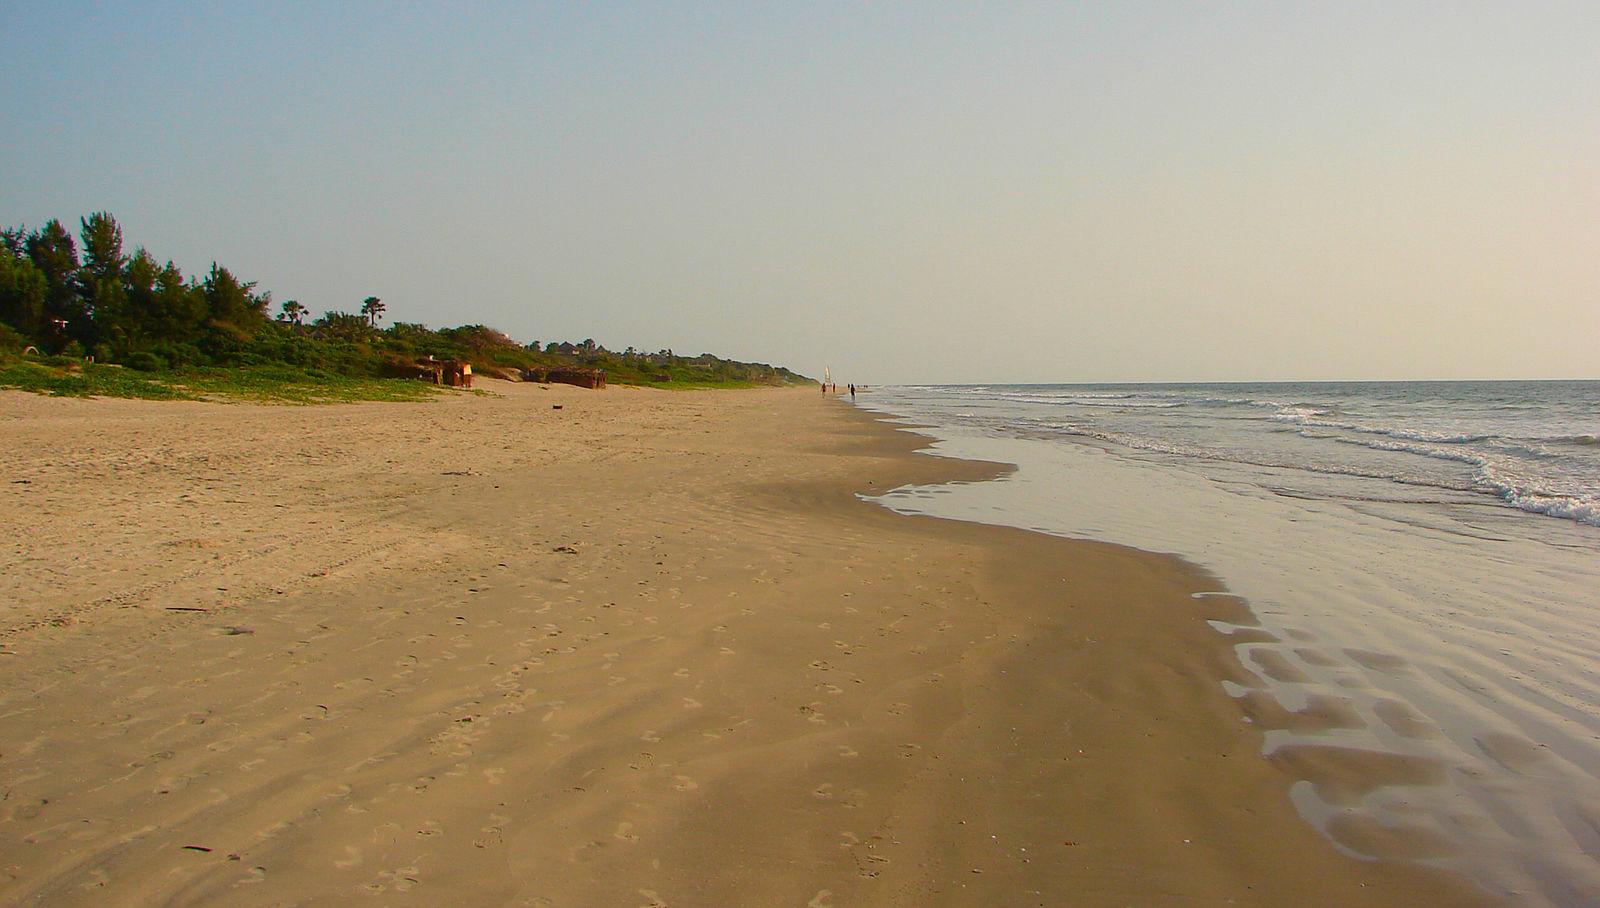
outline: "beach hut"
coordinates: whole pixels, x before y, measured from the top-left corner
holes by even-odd
[[[452,387],[472,388],[472,368],[470,362],[453,360],[447,360],[441,362],[443,383]]]

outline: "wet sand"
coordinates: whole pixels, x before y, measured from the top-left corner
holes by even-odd
[[[1348,859],[1296,815],[1287,791],[1299,779],[1346,799],[1383,784],[1428,784],[1430,770],[1337,748],[1299,748],[1271,762],[1221,681],[1262,688],[1207,620],[1248,627],[1250,614],[1209,579],[1172,558],[1015,530],[897,515],[854,497],[908,483],[985,479],[1004,468],[912,455],[922,443],[811,391],[681,393],[492,385],[495,396],[316,408],[46,399],[0,391],[0,530],[0,904],[343,904],[365,895],[382,904],[652,905],[1473,904],[1484,898],[1463,881],[1420,865]],[[1337,836],[1400,856],[1429,857],[1433,843],[1352,821]],[[1343,722],[1337,702],[1290,714],[1254,709],[1261,723]]]

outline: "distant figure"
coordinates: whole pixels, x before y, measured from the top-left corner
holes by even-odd
[[[826,395],[827,393],[827,383],[823,382],[820,386],[821,394]]]
[[[852,383],[848,386],[850,395],[853,402],[856,396],[856,386]]]

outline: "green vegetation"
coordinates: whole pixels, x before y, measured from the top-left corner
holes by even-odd
[[[175,372],[146,373],[114,365],[75,362],[57,357],[44,360],[0,359],[0,386],[56,396],[88,397],[95,396],[167,400],[236,400],[269,403],[324,403],[366,400],[416,401],[430,398],[444,389],[417,381],[326,374],[276,365],[241,367],[198,367]]]
[[[121,229],[111,215],[100,211],[80,220],[81,256],[77,240],[56,219],[31,232],[22,227],[0,230],[0,386],[60,395],[183,399],[224,398],[294,402],[370,399],[415,400],[436,392],[419,382],[383,377],[420,358],[466,360],[479,375],[515,378],[527,370],[604,369],[609,383],[686,387],[738,387],[809,382],[786,368],[726,360],[707,354],[685,358],[671,352],[609,351],[591,339],[578,343],[522,344],[485,325],[437,329],[401,321],[379,329],[385,306],[375,295],[362,301],[358,314],[331,310],[307,325],[308,310],[296,300],[284,301],[274,314],[272,297],[214,262],[204,279],[187,277],[170,261],[162,265],[142,247],[125,256]]]

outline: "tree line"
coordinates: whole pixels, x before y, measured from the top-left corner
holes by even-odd
[[[653,354],[608,351],[590,339],[580,343],[521,344],[485,325],[437,329],[401,321],[379,329],[386,307],[376,295],[365,298],[356,312],[329,311],[307,324],[309,310],[295,299],[274,307],[272,295],[215,262],[204,276],[187,276],[170,260],[163,263],[142,246],[126,254],[122,230],[111,213],[96,212],[81,218],[76,238],[55,218],[33,231],[21,226],[0,231],[0,354],[34,348],[49,356],[80,358],[152,371],[195,367],[282,364],[335,374],[380,375],[388,363],[429,355],[470,360],[482,372],[575,364],[606,368],[613,381],[660,381],[774,383],[804,380],[789,370],[756,363],[741,363],[712,356],[679,357],[666,350]]]
[[[11,346],[20,341],[52,354],[91,356],[105,362],[125,362],[142,351],[179,365],[220,361],[247,344],[256,330],[266,322],[270,295],[256,292],[254,283],[241,281],[226,268],[215,264],[203,278],[187,278],[172,261],[161,263],[144,248],[125,255],[122,230],[110,213],[98,212],[80,219],[81,247],[58,219],[30,232],[23,227],[0,229],[0,320],[13,334]]]

